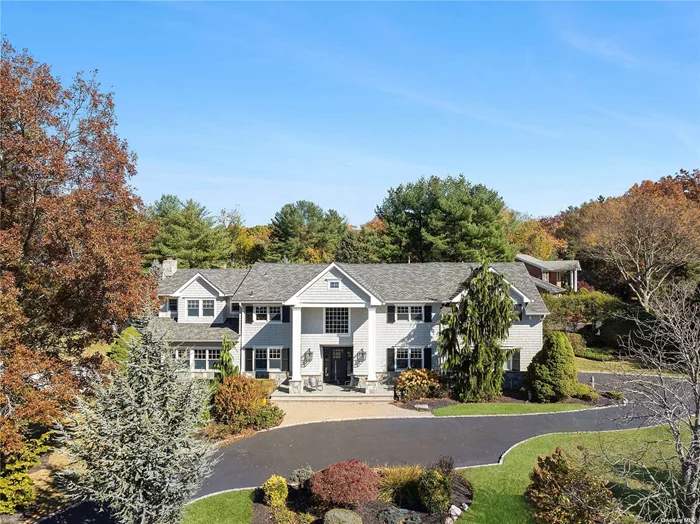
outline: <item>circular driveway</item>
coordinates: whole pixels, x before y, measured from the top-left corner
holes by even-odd
[[[458,467],[497,463],[502,454],[513,445],[531,437],[556,432],[599,431],[640,427],[628,423],[622,419],[629,407],[613,407],[564,413],[527,415],[364,420],[307,424],[278,429],[257,434],[221,449],[221,461],[216,465],[214,474],[207,479],[198,497],[230,489],[259,486],[273,474],[288,476],[292,470],[308,463],[315,471],[329,464],[353,458],[366,462],[370,465],[412,463],[429,464],[442,455],[453,456]]]

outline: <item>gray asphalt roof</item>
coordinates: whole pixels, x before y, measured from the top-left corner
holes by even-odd
[[[249,273],[233,296],[233,300],[241,302],[253,301],[271,301],[282,302],[287,300],[327,268],[329,264],[303,264],[269,263],[258,262],[254,264]]]
[[[542,289],[551,294],[560,294],[566,291],[565,289],[549,282],[544,281],[536,277],[532,276],[532,280],[536,287]]]
[[[165,278],[159,283],[158,290],[158,295],[169,295],[176,292],[178,289],[198,273],[208,280],[218,288],[226,295],[232,295],[238,288],[250,269],[232,268],[230,269],[178,269],[173,276]]]
[[[372,264],[351,264],[337,263],[338,267],[383,302],[423,302],[427,301],[444,302],[451,300],[458,294],[464,282],[478,264],[474,263]],[[256,263],[244,277],[239,277],[240,273],[235,273],[235,278],[240,280],[240,284],[236,290],[229,292],[233,278],[226,282],[215,273],[245,270],[201,270],[202,275],[238,302],[285,302],[327,268],[327,264]],[[527,310],[529,314],[547,314],[548,311],[527,270],[522,262],[493,263],[492,267],[531,300]],[[198,270],[182,270],[189,273],[178,278],[176,284],[167,281],[178,277],[179,271],[161,283],[158,293],[165,295],[169,289],[172,293],[196,274]]]
[[[238,320],[228,319],[223,323],[219,324],[205,324],[176,322],[171,318],[155,317],[148,326],[158,336],[162,336],[167,342],[215,342],[220,343],[223,339],[224,334],[228,334],[233,341],[239,339],[238,330]]]
[[[547,271],[563,271],[576,269],[581,270],[580,264],[578,260],[559,260],[549,261],[541,260],[526,254],[516,254],[516,261],[526,262],[535,266],[543,268]]]

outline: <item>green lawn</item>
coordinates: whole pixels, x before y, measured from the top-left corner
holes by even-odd
[[[578,446],[584,446],[593,452],[604,449],[609,453],[627,455],[643,448],[645,443],[663,438],[664,427],[648,429],[601,433],[576,433],[545,435],[528,441],[514,448],[506,457],[503,465],[467,469],[459,471],[474,485],[475,494],[473,505],[459,520],[459,524],[532,524],[531,512],[523,495],[530,481],[529,476],[539,455],[551,454],[558,445],[573,455],[579,454]]]
[[[253,491],[249,490],[246,491],[236,491],[209,497],[195,502],[187,506],[184,519],[182,524],[222,524],[226,523],[247,524],[252,521]]]
[[[437,416],[476,415],[524,414],[533,413],[541,413],[556,412],[587,409],[593,407],[588,405],[575,403],[552,403],[548,404],[532,403],[497,403],[473,403],[457,404],[436,409],[433,413]]]

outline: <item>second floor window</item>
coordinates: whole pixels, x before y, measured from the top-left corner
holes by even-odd
[[[349,308],[325,308],[325,333],[334,334],[349,334]]]
[[[281,313],[281,306],[255,306],[255,322],[265,322],[269,321],[274,322],[279,322],[282,320]]]
[[[169,299],[168,302],[168,308],[170,312],[173,312],[177,313],[178,307],[178,299],[176,298],[174,299]]]
[[[399,321],[417,321],[419,322],[423,320],[423,306],[396,306],[396,319]]]
[[[202,301],[202,316],[207,317],[213,317],[215,314],[215,304],[214,306],[215,301],[206,299]]]
[[[198,317],[199,315],[199,300],[194,300],[188,299],[187,302],[187,313],[188,317]]]

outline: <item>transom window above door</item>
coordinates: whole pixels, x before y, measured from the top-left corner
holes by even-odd
[[[396,306],[396,319],[399,321],[417,321],[419,322],[423,320],[423,306]]]
[[[330,307],[325,309],[325,333],[332,334],[349,334],[349,308]]]

